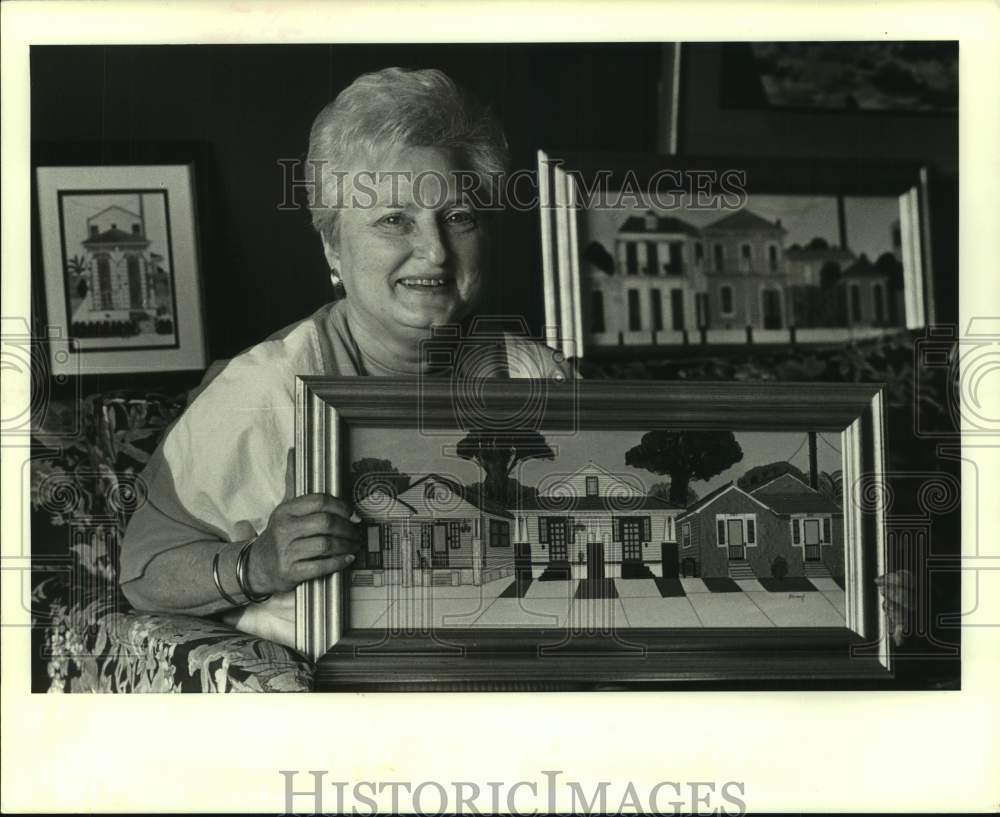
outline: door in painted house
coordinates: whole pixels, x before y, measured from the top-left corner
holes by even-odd
[[[820,561],[820,520],[816,519],[803,519],[804,553],[805,561]]]
[[[783,324],[782,318],[781,301],[780,293],[775,289],[771,288],[767,288],[762,291],[761,297],[762,301],[763,329],[781,329]]]
[[[367,533],[366,550],[364,554],[364,564],[358,566],[379,569],[383,568],[382,549],[383,529],[381,525],[367,525]]]
[[[432,541],[432,567],[436,568],[448,566],[448,532],[446,524],[435,524],[434,527]]]
[[[727,521],[728,556],[730,560],[745,560],[746,556],[745,549],[744,528],[742,519],[731,519]]]
[[[587,578],[593,580],[605,579],[604,547],[602,542],[597,541],[587,543]]]
[[[95,299],[94,308],[108,310],[113,309],[115,305],[111,282],[111,271],[109,258],[105,255],[101,255],[97,259],[98,286],[97,288],[100,294],[99,298]]]
[[[130,307],[134,309],[141,309],[144,305],[144,301],[143,284],[140,269],[140,261],[135,255],[129,255],[126,260],[130,302]]]
[[[623,562],[633,562],[642,560],[641,520],[637,519],[624,519],[622,522],[622,558]]]
[[[568,561],[567,548],[567,527],[565,521],[561,519],[550,520],[548,525],[549,541],[549,562],[564,562]]]
[[[531,560],[531,545],[527,542],[514,542],[514,551],[515,579],[519,582],[526,582],[532,579]]]

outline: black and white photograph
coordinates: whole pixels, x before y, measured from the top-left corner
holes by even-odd
[[[3,580],[3,678],[5,811],[206,810],[295,813],[616,812],[970,810],[1000,801],[986,783],[996,716],[979,693],[996,670],[995,472],[989,464],[1000,430],[993,396],[1000,329],[995,252],[996,8],[974,0],[944,15],[911,3],[862,10],[713,2],[690,13],[645,2],[471,6],[204,2],[167,6],[27,0],[3,4]],[[153,798],[152,768],[192,783]],[[65,790],[27,798],[48,779],[66,779]],[[20,742],[35,723],[38,747]]]

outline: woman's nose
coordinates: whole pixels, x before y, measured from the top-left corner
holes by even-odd
[[[444,264],[448,255],[447,247],[444,242],[444,236],[440,226],[435,221],[427,224],[422,225],[418,233],[416,248],[418,255],[437,267]]]

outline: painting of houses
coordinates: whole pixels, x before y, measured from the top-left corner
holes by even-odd
[[[834,342],[884,333],[904,325],[903,295],[904,275],[900,259],[898,201],[862,198],[840,203],[835,197],[751,196],[746,206],[730,211],[678,207],[669,211],[647,209],[583,209],[580,220],[580,308],[584,347],[646,346],[810,342]]]
[[[589,616],[610,617],[630,626],[671,627],[726,626],[841,626],[844,614],[844,529],[839,484],[824,471],[825,481],[814,488],[796,465],[773,458],[774,451],[803,451],[803,435],[779,433],[587,431],[584,436],[557,443],[539,432],[514,434],[522,446],[520,456],[507,449],[507,461],[522,459],[518,468],[500,472],[486,446],[495,435],[471,433],[442,448],[440,439],[411,437],[407,450],[394,446],[394,461],[382,458],[393,431],[354,429],[365,455],[353,461],[355,507],[361,518],[364,545],[349,573],[352,622],[361,627],[573,627]],[[839,453],[831,443],[819,466],[839,466]],[[366,485],[362,473],[377,466],[382,475]],[[418,463],[434,463],[438,470],[416,474]],[[701,497],[687,481],[710,486]],[[685,455],[664,452],[672,445]]]

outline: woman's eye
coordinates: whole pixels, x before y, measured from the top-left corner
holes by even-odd
[[[399,213],[390,213],[379,219],[376,223],[380,226],[399,229],[406,226],[406,220],[403,214]]]
[[[448,225],[454,229],[463,230],[475,228],[477,220],[474,214],[467,211],[456,211],[447,215],[445,221]]]

